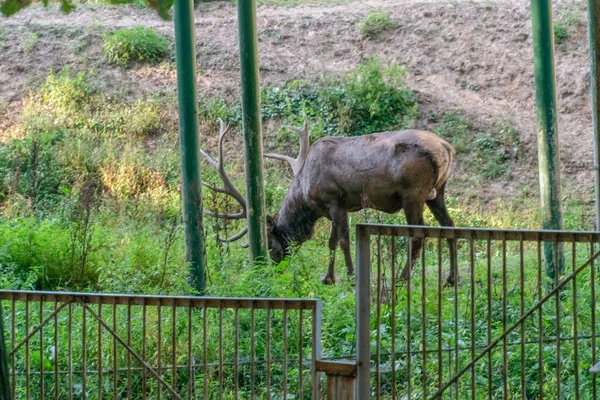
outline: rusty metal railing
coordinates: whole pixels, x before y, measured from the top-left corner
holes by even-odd
[[[596,296],[600,233],[442,228],[409,226],[357,225],[357,399],[490,399],[494,398],[551,399],[598,399],[597,377],[589,369],[599,361],[598,352],[600,299]],[[550,283],[544,272],[544,243],[551,243],[555,252],[564,251],[567,269]],[[450,266],[449,245],[457,246],[458,283],[451,288],[444,285]],[[417,257],[412,274],[402,281],[400,272],[406,263],[413,261],[410,256],[414,239],[424,241],[423,249]]]
[[[30,399],[91,399],[114,398],[143,399],[311,399],[319,398],[320,392],[316,361],[320,357],[321,319],[321,302],[314,299],[259,299],[112,295],[75,293],[0,291],[4,317],[13,398]]]

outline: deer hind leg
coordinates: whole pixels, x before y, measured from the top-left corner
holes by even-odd
[[[425,202],[437,221],[442,226],[454,227],[455,225],[448,212],[445,203],[444,194],[445,184],[438,193],[435,199]],[[457,269],[456,243],[456,239],[447,239],[450,256],[450,272],[445,285],[452,286],[457,283],[458,273]]]
[[[424,225],[423,214],[424,203],[421,201],[406,201],[403,205],[408,225]],[[422,238],[411,238],[410,255],[407,261],[401,275],[401,280],[407,280],[411,272],[414,265],[418,259],[423,243]]]
[[[338,245],[338,231],[336,222],[332,219],[332,228],[330,234],[329,242],[330,256],[330,260],[327,274],[322,281],[323,284],[335,284],[335,269],[334,271],[335,263],[336,249]]]

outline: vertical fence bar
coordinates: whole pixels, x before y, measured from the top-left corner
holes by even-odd
[[[391,289],[392,297],[391,301],[392,307],[392,312],[390,313],[391,339],[391,392],[392,400],[396,400],[396,352],[395,354],[396,346],[395,338],[396,334],[396,250],[395,246],[396,240],[396,236],[393,236],[391,246],[392,261],[391,264]]]
[[[380,368],[381,360],[381,307],[382,293],[381,248],[381,235],[377,235],[376,246],[377,244],[377,271],[376,282],[377,286],[376,288],[377,292],[376,309],[376,361],[375,391],[376,399],[381,399],[381,372]]]
[[[491,279],[492,275],[491,268],[491,231],[486,243],[487,267],[487,336],[487,343],[488,347],[491,344],[492,338],[491,320],[492,316],[492,304]],[[493,388],[492,371],[492,355],[490,350],[487,357],[488,375],[488,399],[492,399]]]
[[[26,376],[26,399],[29,400],[30,398],[30,370],[29,353],[30,355],[29,347],[30,347],[28,338],[26,339],[25,348],[25,352],[26,372],[25,370]],[[27,294],[25,301],[25,334],[28,335],[29,333],[29,297]],[[85,357],[84,355],[84,361]]]
[[[260,95],[258,65],[258,43],[256,21],[256,0],[238,1],[239,45],[240,53],[242,96],[242,124],[244,133],[246,188],[248,207],[249,247],[252,260],[262,259],[266,260],[268,256],[266,230],[266,210],[264,194],[263,167],[263,149],[261,125]]]
[[[208,356],[207,331],[208,327],[207,320],[207,306],[205,302],[203,305],[203,389],[204,399],[208,399]]]
[[[454,362],[454,373],[457,374],[459,373],[459,331],[458,327],[459,319],[459,307],[458,284],[455,283],[453,286],[454,290],[454,328],[454,337],[455,341],[454,352],[455,357]],[[454,385],[454,389],[455,399],[458,400],[459,398],[459,384],[458,379]],[[458,245],[458,240],[456,242]]]
[[[590,71],[591,85],[591,93],[593,120],[594,136],[594,158],[595,180],[595,195],[596,217],[596,229],[600,231],[600,103],[599,99],[600,93],[600,4],[595,0],[588,0],[588,27],[590,47],[591,73]]]
[[[426,282],[426,258],[427,238],[424,236],[421,257],[421,267],[422,293],[421,298],[422,308],[421,312],[422,324],[422,373],[423,377],[422,381],[423,389],[423,399],[427,399],[427,385],[428,381],[427,366],[427,316],[426,301],[427,297]]]
[[[251,314],[250,351],[250,361],[251,365],[250,380],[251,392],[250,396],[251,400],[255,400],[255,305],[252,301]]]
[[[40,387],[39,392],[40,398],[43,399],[45,395],[44,386],[44,339],[42,323],[43,319],[44,311],[44,300],[43,295],[39,301],[39,323],[40,327],[39,332],[40,345],[39,352],[40,358],[39,362],[40,374],[39,383]]]
[[[15,342],[16,328],[15,324],[17,320],[14,318],[16,305],[15,304],[15,299],[13,298],[11,302],[11,315],[13,316],[11,319],[11,329],[12,333],[11,338],[11,349],[15,349]],[[15,397],[16,395],[16,356],[15,354],[11,357],[12,377],[12,396]],[[70,337],[69,340],[70,343]]]
[[[557,397],[558,400],[562,400],[562,376],[561,369],[562,367],[561,352],[561,295],[559,292],[555,297],[556,325],[556,375]],[[559,267],[558,263],[555,263],[555,278],[554,285],[557,286],[560,280],[561,272],[559,271]],[[554,254],[558,256],[558,242],[556,238],[553,244]]]
[[[174,23],[176,52],[179,117],[182,185],[182,194],[185,240],[186,263],[190,266],[190,284],[200,295],[204,294],[205,284],[205,249],[203,239],[202,198],[198,125],[198,107],[196,79],[196,67],[193,0],[179,0],[174,2]]]
[[[522,237],[519,242],[519,258],[520,280],[520,317],[524,317],[523,316],[525,312],[524,299],[525,285],[524,287],[525,277],[524,254],[524,243]],[[520,345],[521,367],[521,395],[523,399],[527,399],[526,392],[525,367],[525,321],[520,326]]]
[[[69,400],[73,399],[73,375],[72,352],[72,337],[73,325],[72,321],[73,309],[73,305],[71,302],[68,306],[68,361],[67,359],[68,367],[68,396]]]
[[[269,304],[266,311],[267,312],[266,323],[266,350],[265,348],[266,356],[266,391],[265,395],[267,400],[271,400],[271,305]]]
[[[298,349],[299,347],[298,356],[298,399],[304,399],[303,390],[303,344],[303,310],[304,309],[300,308],[299,313],[299,328]]]
[[[556,91],[556,85],[554,55],[554,42],[551,0],[531,0],[534,60],[538,130],[538,152],[542,221],[542,229],[555,230],[562,230],[563,224],[561,209],[559,151],[557,120]],[[556,269],[562,274],[564,270],[564,252],[559,250],[557,259],[554,258],[552,243],[545,243],[544,250],[546,265],[546,274],[553,282]],[[551,283],[547,289],[552,289]]]
[[[188,400],[192,400],[195,396],[195,393],[193,393],[193,381],[195,380],[195,376],[193,370],[193,350],[192,329],[193,321],[192,302],[190,299],[188,306],[188,323],[187,325],[188,329],[187,333],[188,341],[187,353],[188,369]]]
[[[159,298],[157,309],[157,351],[156,355],[157,359],[157,372],[160,377],[162,377],[162,303]],[[160,400],[162,395],[162,391],[163,387],[157,379],[157,396],[158,400]]]
[[[4,324],[2,304],[2,301],[0,301],[0,400],[11,400],[12,398],[10,391],[11,386],[9,382],[8,355],[5,344]],[[12,317],[14,321],[14,313]],[[14,336],[14,330],[13,333]]]
[[[82,363],[81,367],[82,387],[82,398],[85,399],[87,394],[86,383],[86,373],[87,367],[86,363],[87,343],[86,333],[87,329],[86,324],[86,308],[82,306]]]
[[[441,238],[438,238],[437,241],[438,263],[438,289],[437,304],[438,346],[438,390],[440,390],[443,385],[443,348],[442,325],[442,303],[443,289],[442,276],[443,272],[442,265],[442,251]]]
[[[172,382],[173,388],[177,388],[177,375],[178,371],[177,366],[177,356],[176,325],[176,303],[174,300],[172,308],[172,345],[171,343],[172,351],[171,358],[172,364]],[[222,348],[222,346],[219,347]]]
[[[505,237],[502,241],[502,331],[505,332],[507,328],[507,269],[506,254],[507,250],[506,245],[506,241]],[[503,356],[502,357],[502,366],[503,388],[503,398],[508,400],[508,355],[507,340],[505,336],[502,345]]]
[[[147,331],[147,307],[146,300],[144,297],[142,305],[142,358],[146,360],[147,348],[147,341],[146,337]],[[142,399],[145,400],[146,398],[146,385],[147,381],[146,368],[142,368]]]
[[[475,257],[474,240],[471,238],[469,242],[470,248],[470,291],[471,305],[470,314],[471,342],[471,360],[475,359],[475,332],[476,334],[475,325]],[[476,382],[475,377],[475,364],[471,369],[471,399],[475,400],[476,396],[476,388],[475,386]]]
[[[539,308],[538,319],[538,354],[539,386],[540,399],[544,399],[544,374],[543,351],[543,306]],[[538,268],[537,273],[537,280],[538,302],[542,302],[544,283],[542,272],[542,251],[541,247],[542,245],[541,238],[538,238],[537,243],[537,264]]]
[[[357,364],[357,399],[370,399],[370,282],[371,260],[369,235],[364,227],[357,225],[356,228],[357,248],[356,295],[356,310]]]
[[[235,360],[234,371],[235,376],[234,381],[235,381],[234,394],[234,400],[238,400],[239,396],[238,392],[239,384],[239,333],[240,328],[239,321],[239,302],[237,302],[235,310],[235,337],[234,350],[235,354],[234,356]]]
[[[313,379],[313,389],[312,400],[318,400],[320,397],[320,372],[317,371],[316,364],[321,357],[322,320],[322,303],[318,299],[313,310],[312,325],[313,338],[312,351],[312,365],[311,367]]]
[[[223,395],[223,386],[224,372],[223,367],[224,369],[223,352],[223,306],[221,302],[219,309],[219,361],[218,359],[219,365],[218,377],[219,381],[219,399],[222,399]]]
[[[117,340],[115,336],[113,336],[112,356],[113,366],[112,364],[113,372],[113,399],[117,400],[118,396],[118,375],[117,352]],[[118,333],[117,320],[117,303],[116,298],[113,300],[112,313],[112,327],[114,332]]]
[[[573,339],[574,359],[575,385],[574,389],[575,395],[575,400],[579,400],[580,396],[579,365],[579,345],[578,322],[578,313],[577,290],[577,275],[575,275],[573,279],[572,299],[573,303]],[[574,240],[572,243],[572,272],[575,273],[577,266],[577,260],[576,256],[577,244]]]
[[[97,358],[98,380],[98,398],[101,399],[102,397],[102,338],[102,326],[98,321],[98,326],[97,333],[98,337],[97,342],[98,340]],[[98,314],[101,318],[103,317],[102,310],[102,303],[98,303]],[[113,394],[113,398],[116,398],[116,394],[117,393]],[[113,374],[117,373],[113,370]]]
[[[59,393],[60,389],[59,384],[59,367],[58,358],[59,352],[58,329],[58,316],[57,312],[58,306],[58,300],[55,300],[54,305],[54,310],[55,314],[54,321],[54,342],[55,350],[54,355],[55,353],[54,362],[54,394],[55,394],[54,398],[57,399],[59,398]]]
[[[591,326],[592,346],[592,359],[591,366],[598,362],[597,355],[597,350],[596,343],[597,345],[596,332],[596,266],[596,262],[592,260],[592,264],[590,267],[591,295],[591,320],[592,328]],[[597,375],[593,373],[592,378],[592,392],[593,400],[596,400],[598,395],[597,392]],[[590,257],[592,257],[594,253],[594,247],[595,243],[591,242],[590,245]]]
[[[287,308],[287,304],[284,304],[283,313],[282,320],[283,318],[283,374],[282,372],[283,399],[287,399],[288,393],[288,327],[287,314],[288,310]]]
[[[131,298],[129,298],[127,304],[127,343],[130,348],[132,345],[132,330],[131,317],[132,319],[131,310]],[[129,350],[127,353],[127,398],[130,399],[132,398],[132,386],[131,382],[132,378],[131,371],[131,353]]]
[[[406,330],[407,372],[407,398],[412,400],[412,346],[411,307],[412,303],[411,288],[412,267],[413,263],[412,253],[413,241],[410,227],[408,231],[407,252],[407,262],[408,270],[406,286],[407,300],[407,305],[406,316],[407,320],[406,325]]]

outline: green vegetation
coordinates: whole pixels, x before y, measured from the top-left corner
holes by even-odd
[[[511,125],[501,121],[497,121],[484,131],[476,129],[464,115],[458,112],[447,112],[441,122],[434,128],[434,132],[449,141],[453,146],[460,161],[464,162],[465,166],[485,180],[494,179],[508,180],[511,176],[511,163],[517,160],[520,143],[520,135]]]
[[[117,30],[112,33],[103,35],[103,39],[104,43],[103,47],[104,53],[110,62],[124,67],[128,67],[132,61],[156,63],[162,60],[169,53],[169,43],[167,39],[150,28],[146,28],[140,26],[130,29],[123,29]]]
[[[571,12],[567,12],[562,18],[554,21],[554,38],[556,45],[561,45],[569,38],[572,33],[572,28],[577,26],[582,25],[582,15],[578,13]]]
[[[406,85],[404,68],[397,65],[383,66],[377,58],[370,58],[363,64],[348,72],[339,80],[332,79],[323,81],[315,86],[303,81],[294,81],[282,87],[272,87],[264,89],[261,94],[263,119],[281,119],[287,124],[298,124],[301,120],[302,111],[306,111],[308,117],[312,120],[311,133],[316,138],[324,136],[357,136],[379,131],[412,127],[417,114],[417,105],[412,92]],[[219,117],[231,123],[239,123],[241,119],[241,108],[239,104],[230,106],[221,100],[209,100],[201,103],[200,118],[215,124]],[[282,139],[289,138],[283,135]]]
[[[34,51],[37,45],[38,41],[38,36],[36,33],[32,33],[25,39],[24,44],[24,46],[25,52],[30,53]]]
[[[367,12],[367,16],[359,23],[358,28],[361,35],[366,38],[373,38],[393,26],[388,12],[382,9],[375,10],[371,10]]]

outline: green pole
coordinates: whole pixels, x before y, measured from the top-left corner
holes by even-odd
[[[563,230],[563,221],[561,211],[559,152],[557,121],[556,88],[554,54],[554,42],[551,0],[531,0],[531,6],[534,54],[534,62],[537,114],[538,152],[542,221],[542,228],[549,230]],[[550,287],[564,271],[564,253],[562,244],[550,243],[544,243],[544,250],[547,275]]]
[[[600,94],[600,4],[595,0],[588,0],[589,32],[591,67],[591,84],[592,104],[594,135],[594,158],[595,180],[595,195],[596,217],[596,229],[600,231],[600,105],[597,98]]]
[[[3,322],[2,306],[0,301],[0,400],[10,400],[11,398],[10,388],[9,381],[8,358],[8,352],[6,351],[5,342]]]
[[[248,207],[248,216],[250,256],[254,261],[268,258],[266,227],[266,212],[263,175],[263,149],[261,125],[260,94],[258,68],[258,44],[256,22],[256,0],[238,0],[238,9],[239,39],[242,94],[242,120],[245,145],[245,162],[246,188]]]
[[[203,234],[200,160],[199,145],[195,47],[193,1],[189,0],[175,0],[174,7],[177,76],[178,94],[181,162],[183,211],[186,261],[190,269],[190,284],[200,295],[204,295],[205,285],[205,248],[203,240]]]

